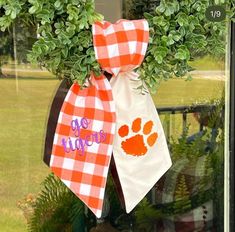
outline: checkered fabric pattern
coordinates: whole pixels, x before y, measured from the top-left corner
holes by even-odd
[[[92,75],[90,80],[92,84],[88,87],[83,89],[76,83],[72,85],[66,97],[61,109],[56,130],[54,137],[53,147],[50,164],[52,170],[64,183],[70,189],[89,207],[98,218],[101,216],[106,183],[110,161],[115,130],[115,107],[112,96],[111,87],[107,79],[103,76],[96,78]]]
[[[174,215],[174,216],[161,219],[157,224],[157,227],[159,232],[190,232],[195,231],[206,232],[211,232],[216,231],[215,228],[213,221],[214,220],[213,215],[213,201],[209,201],[200,206],[188,212],[183,214]]]
[[[205,165],[207,161],[208,156],[202,156],[192,163],[189,159],[186,158],[175,161],[173,165],[169,171],[162,177],[156,185],[156,204],[160,203],[165,204],[173,202],[179,200],[176,196],[177,188],[178,188],[178,184],[183,177],[185,179],[185,183],[187,187],[187,190],[191,198],[194,195],[199,194],[199,190],[202,191],[206,191],[212,188],[212,173],[208,174]],[[203,183],[203,189],[199,186]]]
[[[192,164],[189,159],[181,159],[175,162],[171,169],[163,176],[156,186],[156,204],[160,204],[162,205],[176,201],[181,200],[176,197],[176,193],[180,179],[184,176],[187,189],[190,198],[200,193],[198,191],[206,191],[212,188],[212,174],[208,175],[205,167],[207,156],[200,156],[197,161]],[[213,221],[214,217],[213,212],[213,201],[211,200],[183,214],[176,214],[170,217],[163,218],[159,226],[159,231],[163,232],[167,231],[178,232],[205,231],[213,231]],[[201,181],[209,183],[202,188],[198,186],[203,182]]]
[[[92,75],[91,80],[92,84],[88,88],[81,89],[77,84],[73,84],[66,97],[61,109],[54,138],[52,153],[50,162],[50,166],[53,172],[89,207],[98,218],[102,216],[102,208],[108,171],[113,148],[116,120],[115,104],[113,100],[111,86],[107,79],[103,76],[97,78]],[[146,20],[136,20],[132,21],[124,20],[119,20],[115,25],[108,22],[98,22],[93,25],[93,40],[96,57],[103,70],[115,76],[122,72],[126,72],[131,71],[139,66],[143,61],[147,48],[149,36],[149,28]]]
[[[147,20],[123,20],[123,19],[113,24],[106,21],[98,22],[93,25],[93,41],[95,50],[96,58],[100,65],[101,65],[102,69],[116,76],[121,72],[131,71],[140,66],[145,56],[148,44],[149,36],[149,28]]]

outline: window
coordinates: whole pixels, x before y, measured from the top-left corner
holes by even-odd
[[[234,205],[234,84],[235,25],[230,28],[229,24],[208,22],[208,35],[205,39],[209,46],[201,51],[198,43],[198,49],[190,50],[191,59],[189,63],[194,70],[182,77],[175,77],[182,75],[176,70],[174,77],[161,82],[156,92],[152,96],[162,123],[170,151],[173,165],[131,213],[127,214],[117,193],[115,184],[118,180],[117,173],[110,173],[104,207],[103,218],[99,220],[75,198],[70,196],[66,198],[67,190],[63,184],[49,175],[51,170],[43,163],[44,142],[47,131],[47,124],[50,110],[55,94],[61,83],[53,74],[27,61],[27,52],[37,38],[37,27],[25,26],[20,19],[5,32],[0,32],[0,196],[0,227],[3,232],[27,231],[27,223],[33,232],[32,215],[35,215],[37,225],[47,223],[51,225],[51,232],[58,231],[57,225],[61,226],[61,231],[88,231],[96,226],[111,231],[115,229],[119,231],[183,232],[204,231],[233,231],[234,223],[232,218]],[[189,5],[177,4],[181,1],[172,0],[172,7],[161,5],[161,1],[155,0],[138,0],[110,1],[96,0],[96,10],[104,15],[105,20],[113,22],[121,18],[134,19],[142,18],[145,12],[151,13],[160,6],[162,14],[155,17],[161,27],[158,33],[165,26],[170,28],[174,23],[173,12]],[[191,12],[191,19],[182,11],[182,17],[178,16],[179,24],[195,27],[188,42],[201,41],[199,23],[194,23],[205,20],[198,16],[205,5],[204,1],[195,1],[195,15]],[[167,59],[164,49],[170,49],[173,43],[181,43],[177,29],[166,30],[166,34],[161,37],[161,46],[156,56],[156,67],[160,68],[163,59]],[[58,196],[59,202],[51,206],[42,200],[36,211],[34,204],[45,186],[48,196],[57,196],[53,189],[57,189],[62,195]],[[76,217],[70,217],[66,205],[74,205]],[[65,82],[62,88],[63,95],[68,92],[68,87]],[[42,215],[40,209],[48,207],[48,215]],[[166,10],[168,15],[163,15]],[[53,218],[52,213],[58,220]],[[226,45],[231,43],[231,47]]]

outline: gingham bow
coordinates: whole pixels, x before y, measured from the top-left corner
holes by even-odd
[[[127,20],[119,20],[115,25],[105,21],[101,22],[98,22],[93,25],[93,40],[96,58],[101,66],[103,70],[107,71],[107,72],[116,76],[120,73],[129,72],[140,66],[144,58],[147,49],[149,37],[149,28],[148,24],[146,20],[135,20],[131,21]]]
[[[162,144],[165,150],[166,145],[165,138],[161,139],[162,129],[158,121],[155,123],[154,119],[147,122],[144,115],[134,120],[132,115],[127,116],[128,106],[121,105],[135,98],[140,98],[141,104],[148,99],[141,98],[141,94],[134,93],[129,80],[133,79],[138,80],[138,75],[132,71],[142,63],[147,47],[149,36],[149,30],[147,20],[137,20],[131,21],[125,20],[121,20],[114,24],[104,21],[93,24],[93,40],[96,57],[102,69],[107,72],[113,75],[110,83],[103,74],[99,78],[92,75],[87,88],[82,89],[76,83],[72,85],[65,99],[60,112],[54,137],[52,153],[50,161],[50,166],[53,172],[94,212],[97,217],[101,217],[106,183],[112,152],[113,152],[126,204],[127,212],[131,211],[151,187],[170,166],[169,158],[158,158],[157,165],[161,165],[162,161],[166,163],[165,168],[160,168],[160,173],[155,174],[150,178],[149,185],[135,195],[133,191],[125,187],[131,183],[133,189],[139,186],[135,178],[125,178],[130,174],[127,169],[131,170],[135,172],[133,168],[126,168],[124,163],[129,162],[139,169],[139,162],[152,163],[144,168],[151,169],[154,163],[151,154],[146,146],[152,147],[157,146],[157,140]],[[142,132],[148,137],[145,144],[141,144],[141,136],[138,127],[141,127],[141,119],[145,124]],[[125,141],[120,141],[126,136],[130,135],[128,126],[132,121],[132,133],[138,133]],[[157,117],[152,109],[156,110],[153,104],[150,106],[151,114]],[[130,93],[130,95],[117,97],[123,90],[123,95]],[[155,126],[159,128],[157,132],[152,132]],[[139,108],[130,102],[130,107]],[[140,106],[140,110],[145,112],[144,106]],[[136,164],[136,155],[139,159]],[[139,116],[134,112],[134,117]],[[136,146],[132,146],[134,140]],[[167,149],[165,153],[169,156]]]

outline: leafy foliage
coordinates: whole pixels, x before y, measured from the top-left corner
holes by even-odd
[[[32,217],[29,222],[29,231],[36,232],[49,232],[56,231],[67,232],[72,231],[72,226],[75,219],[79,221],[84,221],[84,206],[80,200],[58,179],[51,174],[44,180],[43,185],[44,188],[36,199],[35,203],[32,206],[34,212]]]
[[[175,192],[175,196],[177,200],[175,204],[176,211],[176,213],[178,209],[182,210],[183,209],[191,209],[191,203],[189,199],[190,194],[189,193],[185,177],[186,176],[182,175],[181,176],[177,185],[176,191]]]
[[[100,68],[95,58],[94,50],[92,42],[92,37],[91,26],[95,21],[103,19],[101,15],[96,13],[94,7],[94,0],[0,0],[0,9],[4,12],[0,17],[0,27],[3,31],[19,18],[29,25],[33,25],[37,27],[38,40],[34,43],[31,53],[29,55],[29,61],[39,64],[54,73],[60,78],[67,78],[77,82],[82,85],[92,70],[96,75],[100,75]],[[215,2],[211,0],[183,0],[179,1],[175,0],[161,0],[160,4],[155,10],[154,3],[160,1],[138,1],[139,5],[133,0],[132,4],[151,13],[145,13],[144,16],[148,21],[151,29],[151,37],[145,61],[139,70],[141,80],[154,92],[161,81],[174,77],[182,77],[193,68],[189,66],[188,61],[207,52],[215,54],[220,57],[224,56],[224,41],[225,22],[219,23],[208,22],[205,18],[205,10],[209,5]],[[219,2],[227,7],[233,0],[224,1],[215,0],[216,5]],[[133,6],[133,14],[137,13],[138,17],[142,16],[137,9]],[[227,13],[230,17],[234,11],[234,7]]]
[[[144,230],[145,231],[154,231],[154,227],[156,220],[162,217],[162,214],[160,210],[156,210],[147,200],[146,198],[144,199],[143,199],[139,205],[137,210],[135,213],[136,220],[138,229],[138,231]]]
[[[209,149],[208,148],[211,141],[212,133],[204,131],[204,132],[194,136],[192,140],[188,135],[188,130],[185,130],[183,136],[176,141],[173,140],[170,148],[172,157],[173,164],[169,171],[167,172],[162,180],[164,183],[164,194],[171,196],[175,196],[171,199],[174,199],[173,206],[173,210],[174,214],[191,209],[193,204],[191,199],[198,194],[200,205],[204,199],[208,199],[207,197],[205,198],[202,193],[206,192],[209,189],[211,189],[214,182],[213,176],[214,170],[214,165],[212,161],[212,157],[217,156],[215,151],[216,147]],[[204,197],[199,196],[201,195]]]
[[[209,201],[213,200],[213,207],[215,208],[214,221],[214,226],[220,230],[218,231],[223,231],[223,223],[220,219],[223,215],[223,188],[220,187],[223,185],[223,162],[224,150],[223,132],[214,134],[208,127],[205,132],[198,137],[197,136],[191,141],[187,140],[188,136],[188,130],[185,130],[184,134],[178,141],[174,141],[171,145],[171,152],[173,159],[173,165],[163,178],[165,189],[163,193],[165,197],[168,195],[173,196],[174,201],[168,202],[160,202],[156,205],[151,205],[145,198],[139,205],[135,212],[135,218],[138,230],[147,232],[153,231],[154,226],[157,226],[158,221],[163,219],[170,220],[175,216],[179,217],[184,214],[200,206]],[[203,112],[203,117],[208,117],[209,114],[208,126],[212,126],[217,132],[223,128],[223,119],[218,120],[221,116],[221,110],[223,113],[224,105],[224,98],[221,102],[217,102],[216,107],[210,112]],[[187,177],[188,173],[194,174],[192,173],[196,166],[197,170],[197,174],[200,178],[198,182],[193,181],[193,178]],[[208,143],[213,144],[213,146],[208,149]],[[214,137],[216,137],[216,143],[213,143]],[[200,159],[200,165],[195,165]],[[213,123],[218,119],[217,123]],[[184,173],[184,168],[187,171]]]
[[[188,63],[189,61],[205,54],[212,54],[213,56],[223,58],[225,53],[225,48],[226,22],[221,22],[217,23],[208,21],[205,16],[205,12],[208,6],[215,3],[214,1],[208,0],[183,0],[179,1],[175,0],[162,0],[154,12],[147,13],[143,14],[148,21],[150,26],[151,37],[146,57],[144,62],[140,70],[142,80],[145,81],[150,89],[154,89],[162,80],[167,80],[173,77],[181,77],[185,75],[192,69]],[[224,1],[221,4],[228,8],[233,1]],[[231,16],[234,12],[234,8],[227,12]]]
[[[92,37],[91,26],[95,21],[103,19],[101,15],[94,11],[94,0],[17,0],[13,1],[9,0],[0,0],[0,6],[4,11],[4,15],[0,19],[0,26],[3,31],[8,27],[18,18],[23,18],[26,23],[37,26],[38,39],[34,44],[31,52],[28,57],[30,62],[38,63],[61,78],[68,78],[81,84],[83,84],[88,75],[93,71],[98,75],[100,71],[99,65],[96,61],[92,41]]]
[[[188,141],[188,127],[184,132],[182,136],[176,140],[174,138],[171,146],[171,150],[173,163],[174,162],[184,159],[187,159],[191,161],[191,162],[195,162],[200,156],[203,156],[207,154],[206,148],[207,144],[205,136],[205,131],[201,134],[200,135],[196,135],[193,141],[191,142]]]
[[[96,219],[93,213],[85,207],[83,203],[65,186],[63,182],[52,174],[50,174],[42,183],[43,188],[37,197],[32,201],[28,201],[28,197],[32,195],[27,196],[26,201],[19,202],[19,206],[23,211],[27,217],[29,231],[36,232],[51,232],[58,231],[63,232],[80,231],[78,232],[86,231],[90,231],[91,228],[95,226]],[[109,176],[107,184],[107,189],[108,195],[105,200],[105,205],[107,199],[113,203],[109,206],[103,206],[108,208],[108,215],[101,215],[110,221],[110,223],[114,225],[119,215],[123,215],[124,211],[120,206],[119,200],[113,183]],[[29,218],[28,220],[28,215],[33,215]],[[27,203],[25,206],[25,202]]]

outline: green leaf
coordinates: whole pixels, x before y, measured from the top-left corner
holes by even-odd
[[[162,2],[161,2],[159,6],[156,8],[156,12],[158,13],[158,12],[162,13],[165,12],[166,8],[165,4]]]
[[[179,33],[177,33],[173,35],[173,39],[177,42],[181,39],[181,34]]]
[[[163,56],[160,55],[162,54],[158,54],[155,56],[155,60],[156,60],[158,64],[162,64],[163,60]],[[149,64],[150,69],[149,67],[149,71],[153,70],[152,69],[150,65]]]
[[[57,0],[54,4],[54,5],[56,9],[60,8],[61,4],[60,0]]]
[[[10,8],[6,8],[8,9],[5,9],[5,15],[10,15],[12,11]]]
[[[69,56],[68,55],[68,48],[66,47],[62,49],[62,53],[64,56],[65,57]]]
[[[173,38],[173,36],[174,35],[170,34],[167,39],[167,45],[170,46],[168,45],[173,45],[175,42]]]
[[[174,12],[174,7],[170,5],[168,6],[167,7],[164,13],[166,16],[169,16],[173,14]]]
[[[188,49],[184,46],[180,46],[179,49],[178,48],[176,55],[175,53],[175,58],[181,60],[189,60],[190,56],[190,53]]]
[[[144,13],[144,17],[148,20],[152,20],[153,16],[149,13],[145,12],[147,13]]]
[[[30,14],[34,14],[37,10],[38,9],[34,6],[33,6],[29,8],[29,12]]]
[[[182,13],[180,13],[176,16],[178,24],[182,27],[183,26],[188,25],[188,16],[184,13],[180,12]]]
[[[14,9],[11,13],[10,17],[12,18],[10,19],[15,19],[17,15],[17,13]]]

